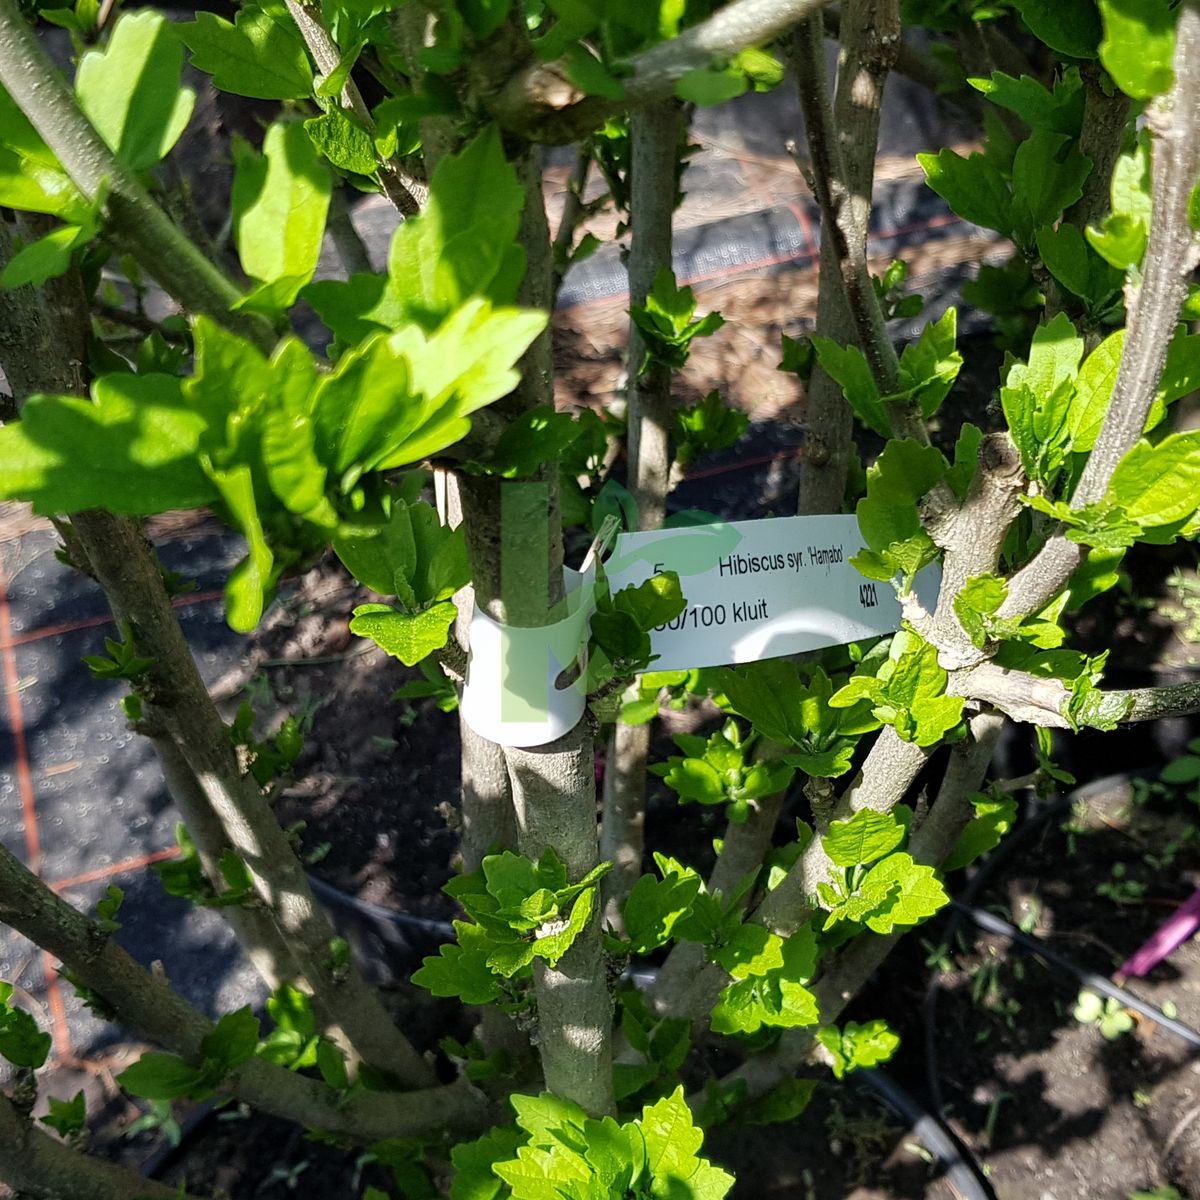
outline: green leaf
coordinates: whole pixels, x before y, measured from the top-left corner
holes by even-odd
[[[1019,79],[1000,71],[993,72],[990,78],[969,78],[967,82],[993,102],[1016,114],[1027,126],[1069,136],[1079,136],[1084,113],[1084,92],[1079,69],[1071,67],[1056,81],[1052,92],[1031,76],[1022,75]]]
[[[896,853],[884,859],[871,869],[862,883],[863,893],[890,888],[885,899],[866,915],[865,924],[876,933],[888,934],[897,928],[917,925],[932,916],[948,902],[948,897],[933,868],[916,863],[908,853]]]
[[[198,11],[195,22],[176,26],[176,31],[191,51],[193,66],[211,74],[214,86],[221,90],[252,98],[282,100],[310,98],[313,90],[313,74],[302,38],[288,16],[280,10],[270,11],[248,4],[237,13],[235,25],[209,12]]]
[[[1076,398],[1071,406],[1068,419],[1073,449],[1080,452],[1091,451],[1106,415],[1122,356],[1125,330],[1118,329],[1105,338],[1084,360],[1075,383]]]
[[[84,1092],[80,1090],[69,1102],[53,1097],[48,1097],[48,1113],[40,1118],[42,1123],[55,1130],[61,1137],[66,1138],[79,1133],[86,1127],[86,1104]]]
[[[191,89],[179,87],[184,49],[171,23],[158,12],[147,10],[120,16],[103,51],[93,49],[81,57],[74,86],[81,108],[119,160],[134,171],[142,171],[162,160],[175,144],[190,119],[196,96]]]
[[[501,989],[495,974],[486,964],[491,945],[485,932],[478,926],[455,920],[454,925],[458,938],[458,944],[446,944],[441,947],[438,955],[425,958],[422,966],[412,975],[412,982],[428,990],[435,996],[458,997],[466,1004],[476,1005],[489,1003],[501,997]]]
[[[638,878],[622,908],[626,934],[630,939],[634,953],[646,954],[671,940],[676,924],[689,914],[693,902],[702,887],[702,880],[694,871],[683,874],[665,873],[661,881],[648,874]]]
[[[708,762],[698,758],[675,759],[664,777],[664,782],[678,794],[681,800],[713,805],[724,803],[727,798],[721,776]]]
[[[674,619],[684,611],[686,603],[681,591],[678,576],[672,571],[651,576],[640,585],[624,587],[612,597],[613,609],[628,616],[640,631],[648,632]]]
[[[509,422],[499,440],[491,458],[485,465],[487,472],[508,479],[534,476],[545,463],[558,458],[575,440],[581,432],[581,426],[569,413],[557,412],[549,405],[542,405],[519,415]]]
[[[696,1200],[721,1200],[735,1183],[732,1176],[697,1156],[703,1142],[703,1132],[696,1127],[680,1086],[670,1095],[643,1109],[638,1125],[645,1143],[646,1167],[654,1181],[650,1194],[667,1198],[688,1196]]]
[[[811,928],[806,926],[783,942],[783,965],[762,976],[752,976],[733,982],[723,992],[711,1015],[711,1028],[718,1033],[753,1033],[764,1027],[793,1028],[815,1024],[819,1018],[815,996],[804,986],[815,970],[817,957],[816,939]]]
[[[10,983],[0,981],[0,1057],[19,1068],[36,1070],[44,1065],[52,1043],[51,1036],[39,1030],[33,1017],[27,1011],[8,1005],[14,989]]]
[[[589,95],[602,97],[615,101],[625,100],[625,88],[618,78],[608,71],[599,58],[583,45],[578,44],[569,48],[565,57],[565,73],[572,83]]]
[[[39,286],[50,279],[59,277],[69,269],[74,251],[91,240],[96,229],[90,222],[87,226],[64,225],[17,251],[0,274],[0,289],[12,289],[25,285]]]
[[[275,122],[266,132],[261,156],[247,147],[235,152],[236,165],[232,199],[233,230],[243,269],[250,277],[261,282],[289,281],[280,307],[290,306],[301,287],[310,280],[319,258],[331,190],[330,174],[320,161],[303,126],[296,122]]]
[[[1174,80],[1175,22],[1179,11],[1166,0],[1098,0],[1103,23],[1104,38],[1099,47],[1100,60],[1118,86],[1134,100],[1148,100],[1169,90]]]
[[[155,1101],[169,1101],[188,1096],[202,1089],[206,1090],[202,1071],[174,1055],[158,1053],[146,1053],[117,1077],[117,1081],[128,1094]]]
[[[917,154],[930,188],[947,201],[953,211],[965,220],[1007,235],[1013,232],[1013,202],[1007,183],[994,163],[982,154],[972,154],[966,160],[947,147],[936,154]]]
[[[687,286],[679,287],[671,268],[664,266],[658,270],[644,306],[631,305],[630,318],[642,336],[645,354],[641,369],[643,373],[655,362],[671,370],[681,370],[689,357],[691,343],[697,338],[711,335],[724,324],[723,317],[714,312],[696,319],[696,300],[693,290]]]
[[[214,484],[227,511],[229,519],[247,539],[248,556],[228,576],[225,592],[227,622],[237,632],[248,632],[256,626],[269,598],[273,593],[281,569],[266,539],[255,496],[251,468],[242,463],[227,470],[217,468],[204,455],[201,461]]]
[[[962,499],[966,497],[975,474],[978,461],[978,455],[983,437],[982,429],[969,422],[964,422],[955,445],[953,464],[944,479],[958,498]]]
[[[237,1011],[222,1016],[215,1027],[201,1042],[201,1051],[206,1064],[211,1063],[223,1075],[249,1060],[253,1056],[259,1040],[260,1024],[249,1007],[245,1006]]]
[[[950,306],[938,321],[926,324],[917,342],[904,348],[899,361],[899,394],[885,398],[885,403],[899,400],[916,404],[924,418],[928,419],[935,414],[948,394],[961,368],[963,360],[956,348],[956,310]]]
[[[300,296],[309,303],[334,334],[337,342],[346,346],[355,345],[373,334],[395,328],[404,321],[403,308],[398,297],[390,290],[388,279],[384,275],[359,273],[346,280],[322,280],[307,284]]]
[[[734,980],[766,975],[783,966],[783,938],[756,924],[742,924],[725,944],[711,951],[710,958],[725,969]]]
[[[455,1172],[450,1192],[451,1200],[498,1200],[504,1186],[492,1170],[493,1163],[512,1159],[525,1136],[513,1126],[495,1127],[486,1134],[472,1142],[460,1142],[451,1149],[450,1156]]]
[[[944,873],[959,869],[972,863],[1000,843],[1004,834],[1013,827],[1017,812],[1016,800],[1009,796],[994,797],[986,793],[977,793],[971,797],[975,815],[964,830],[953,850],[941,866]]]
[[[69,397],[33,396],[24,406],[21,420],[0,428],[0,496],[31,500],[37,513],[75,513],[87,508],[100,507],[136,516],[209,503],[217,493],[196,462],[196,453],[205,422],[183,399],[180,380],[170,376],[120,374],[102,376],[93,382],[91,401]]]
[[[680,99],[701,106],[714,106],[741,95],[748,90],[748,82],[744,73],[735,69],[696,68],[688,71],[679,78],[675,86],[675,94]]]
[[[817,1038],[831,1054],[834,1074],[839,1079],[859,1068],[873,1067],[889,1060],[900,1046],[900,1038],[883,1020],[878,1019],[862,1024],[850,1021],[840,1030],[834,1026],[827,1026],[818,1031]]]
[[[1200,501],[1200,430],[1169,435],[1155,446],[1144,439],[1132,448],[1118,464],[1111,479],[1106,500],[1123,508],[1128,518],[1145,526],[1166,525],[1185,519],[1195,512]]]
[[[1092,59],[1096,57],[1101,33],[1100,19],[1095,0],[1017,0],[1016,6],[1022,18],[1036,37],[1060,54],[1072,58]]]
[[[1089,243],[1103,259],[1115,268],[1123,271],[1138,266],[1142,261],[1148,240],[1148,226],[1142,221],[1131,218],[1125,214],[1109,214],[1101,227],[1088,226],[1085,235]]]
[[[871,863],[883,857],[899,846],[904,839],[906,830],[893,814],[863,809],[851,818],[830,823],[830,831],[822,840],[822,845],[833,864],[845,867]]]
[[[588,888],[580,893],[575,900],[565,921],[560,919],[548,922],[541,929],[531,948],[534,956],[545,960],[549,966],[554,967],[587,927],[596,903],[596,888]]]
[[[316,1064],[323,1081],[330,1087],[339,1092],[346,1092],[350,1086],[350,1081],[343,1052],[333,1043],[321,1037],[317,1044],[316,1055]]]
[[[1099,254],[1114,267],[1123,270],[1140,265],[1144,253],[1151,217],[1151,169],[1149,140],[1142,133],[1132,149],[1118,156],[1110,182],[1111,212],[1100,227],[1089,226],[1084,233],[1088,241]]]
[[[20,109],[4,89],[0,87],[0,204],[15,209],[57,216],[75,224],[87,222],[91,207]]]
[[[1063,211],[1080,198],[1084,183],[1091,169],[1091,161],[1079,152],[1075,139],[1037,129],[1019,147],[1013,162],[1012,231],[1018,242],[1026,246],[1032,245],[1036,230],[1057,221]]]
[[[763,1125],[790,1122],[801,1116],[810,1103],[818,1082],[812,1079],[786,1079],[765,1095],[747,1104],[740,1112],[740,1120],[749,1125]]]
[[[344,113],[340,108],[330,107],[325,113],[304,122],[304,127],[316,147],[330,163],[344,171],[367,176],[373,175],[379,166],[373,138],[363,127]]]
[[[267,1001],[267,1011],[272,1020],[278,1028],[295,1031],[306,1037],[316,1033],[316,1023],[309,995],[288,982],[284,982],[275,990]]]
[[[830,338],[814,335],[811,340],[822,369],[841,387],[846,401],[863,424],[881,437],[891,437],[891,422],[882,398],[865,357],[857,346],[849,345],[841,347]]]
[[[416,665],[430,654],[446,645],[449,638],[449,631],[458,613],[453,603],[444,600],[416,613],[401,613],[387,605],[371,604],[361,605],[356,608],[350,623],[351,631],[357,636],[369,638],[389,654],[410,666]]]
[[[936,548],[925,531],[918,513],[918,502],[946,473],[948,465],[939,450],[910,440],[891,440],[867,473],[867,494],[856,506],[859,527],[868,548],[883,558],[882,579],[889,579],[898,572],[904,574],[908,583],[922,565],[936,557]],[[852,563],[862,569],[857,558]]]
[[[433,507],[424,501],[408,505],[396,497],[391,503],[392,511],[386,523],[376,527],[367,526],[334,539],[334,549],[345,566],[358,581],[382,595],[394,595],[411,611],[430,603],[446,599],[470,580],[464,533],[441,524]]]
[[[457,153],[441,158],[431,179],[429,197],[420,215],[402,222],[392,240],[388,261],[389,288],[398,299],[404,316],[432,329],[469,297],[482,295],[497,304],[511,304],[525,270],[524,255],[515,241],[524,203],[524,192],[511,165],[506,161],[496,127],[489,127]]]

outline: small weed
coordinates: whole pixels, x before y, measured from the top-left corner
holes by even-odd
[[[1074,1011],[1074,1018],[1082,1024],[1095,1024],[1106,1040],[1113,1041],[1134,1028],[1134,1019],[1127,1009],[1112,997],[1102,997],[1086,989],[1080,992]]]
[[[1140,904],[1147,890],[1147,885],[1139,881],[1127,878],[1127,866],[1123,863],[1116,863],[1111,867],[1111,879],[1097,885],[1095,890],[1097,895],[1109,899],[1117,905],[1131,905]]]

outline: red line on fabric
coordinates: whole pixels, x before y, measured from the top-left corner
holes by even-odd
[[[0,625],[0,651],[6,651],[12,648],[56,636],[111,624],[114,620],[110,613],[49,626],[44,626],[13,637],[10,624]],[[213,601],[223,597],[224,591],[220,589],[177,597],[172,602],[174,608],[181,608]]]
[[[16,780],[20,799],[29,869],[36,874],[40,867],[41,852],[32,776],[28,754],[16,659],[11,643],[11,613],[8,596],[8,580],[5,574],[0,576],[0,650],[3,660],[3,675],[10,729],[13,741]]]
[[[41,867],[41,849],[31,768],[29,759],[15,652],[12,644],[11,608],[9,603],[7,571],[0,574],[0,637],[3,641],[2,649],[4,685],[7,697],[8,716],[13,743],[16,775],[23,819],[28,866],[36,874]],[[43,949],[42,958],[47,1001],[51,1017],[51,1031],[55,1053],[60,1057],[71,1054],[70,1033],[58,975],[51,955]]]
[[[177,846],[132,859],[125,860],[107,867],[100,868],[50,883],[51,889],[58,893],[86,883],[113,878],[119,875],[133,872],[162,861],[177,857],[180,852]]]

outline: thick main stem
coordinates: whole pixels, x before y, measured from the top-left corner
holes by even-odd
[[[680,106],[675,100],[655,102],[631,117],[629,299],[631,308],[644,306],[659,269],[671,267],[672,227],[676,193],[676,166],[680,127]],[[627,725],[618,721],[610,737],[604,778],[601,859],[614,861],[614,869],[605,882],[606,920],[616,928],[621,928],[620,907],[641,874],[644,845],[646,775],[652,724]],[[640,529],[657,529],[663,522],[670,485],[671,370],[664,364],[646,360],[646,345],[635,323],[629,322],[627,413],[629,485],[638,506]]]
[[[460,485],[476,603],[494,619],[513,626],[538,627],[558,619],[554,611],[564,595],[562,527],[557,494],[557,462],[549,462],[538,480],[514,482],[463,476]],[[538,959],[533,966],[538,1025],[537,1042],[547,1089],[597,1114],[614,1110],[611,1062],[612,1008],[600,938],[600,914],[598,905],[590,923],[553,969]],[[591,735],[584,720],[550,745],[530,748],[504,747],[516,822],[518,850],[535,859],[552,848],[576,881],[598,863],[595,782]],[[549,309],[553,288],[551,248],[535,154],[526,149],[515,161],[526,188],[526,204],[519,234],[529,266],[519,299],[525,305]],[[504,405],[512,414],[553,402],[549,333],[538,339],[522,361],[522,380]]]

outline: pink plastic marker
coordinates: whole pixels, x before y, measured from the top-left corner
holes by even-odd
[[[1162,961],[1168,957],[1200,928],[1200,887],[1155,931],[1150,938],[1137,949],[1121,967],[1118,973],[1119,977],[1143,977]]]

